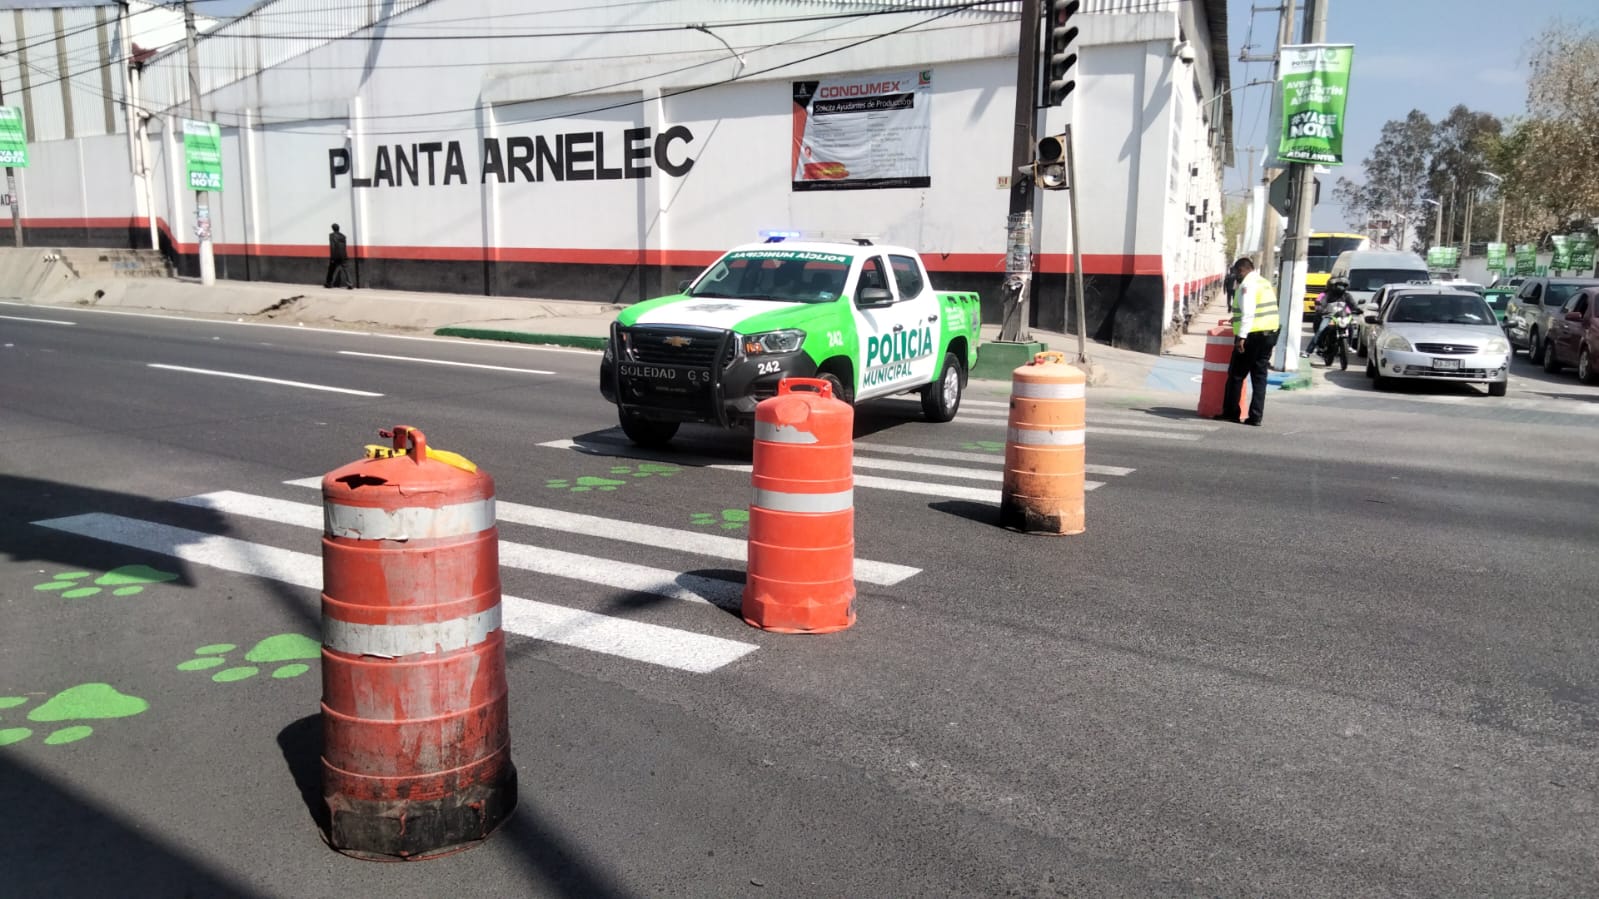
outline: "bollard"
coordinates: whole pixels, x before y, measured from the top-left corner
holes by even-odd
[[[1014,370],[1000,520],[1003,527],[1025,532],[1061,535],[1081,534],[1085,529],[1085,375],[1078,369],[1065,363],[1065,354],[1053,351],[1037,354],[1033,361]]]
[[[756,494],[750,508],[747,576],[740,615],[753,627],[783,633],[826,633],[849,628],[855,621],[853,514],[853,409],[833,396],[829,382],[820,379],[786,378],[779,382],[777,394],[756,405],[752,479]]]
[[[393,438],[393,448],[368,446],[368,456],[324,476],[323,690],[323,795],[329,811],[327,843],[344,854],[375,860],[413,860],[448,854],[486,838],[514,810],[517,772],[510,759],[504,648],[493,479],[456,454],[429,450],[423,432],[403,425],[380,435]]]
[[[1222,414],[1227,374],[1234,351],[1235,337],[1229,320],[1225,319],[1219,322],[1218,326],[1207,331],[1206,353],[1202,371],[1200,397],[1197,409],[1198,416],[1208,419]],[[1246,378],[1240,396],[1240,411],[1248,407],[1249,382]]]

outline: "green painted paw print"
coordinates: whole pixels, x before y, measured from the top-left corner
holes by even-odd
[[[26,715],[26,720],[35,723],[60,723],[129,717],[143,713],[150,706],[145,699],[122,693],[105,683],[86,683],[62,691],[35,708]],[[86,724],[71,724],[51,731],[42,741],[47,745],[62,745],[85,739],[94,732],[94,728]],[[25,726],[0,727],[0,747],[21,742],[34,735],[33,729]],[[0,696],[0,718],[4,711],[24,705],[29,699],[23,696]]]
[[[723,529],[729,530],[743,528],[749,520],[749,511],[742,509],[723,510],[720,514],[707,512],[693,513],[690,519],[692,525],[703,527],[711,527],[719,525]]]
[[[244,655],[246,661],[265,664],[288,663],[272,671],[271,677],[277,679],[293,678],[306,673],[311,667],[303,662],[320,658],[321,643],[293,632],[264,638]],[[177,668],[181,671],[202,671],[227,664],[225,655],[238,648],[234,643],[219,643],[199,647],[195,651],[196,657],[179,664]],[[221,683],[240,681],[257,675],[261,669],[252,665],[243,665],[223,669],[212,675],[212,680]]]
[[[992,441],[976,441],[964,444],[964,449],[996,453],[1004,451],[1006,444],[1002,442]]]
[[[547,479],[546,488],[565,490],[576,493],[596,491],[603,492],[614,491],[627,483],[625,481],[589,476],[582,476],[573,481],[566,479]]]
[[[619,465],[612,468],[610,474],[614,476],[626,476],[634,478],[661,477],[669,477],[673,476],[681,471],[680,467],[668,464],[649,463],[641,463],[636,466]]]
[[[35,586],[35,590],[49,592],[61,591],[62,597],[74,599],[92,596],[102,593],[102,588],[110,588],[114,596],[129,596],[141,593],[146,585],[168,582],[178,579],[179,574],[160,571],[145,565],[126,565],[110,571],[91,581],[86,581],[93,573],[86,571],[74,571],[57,574],[52,581]]]

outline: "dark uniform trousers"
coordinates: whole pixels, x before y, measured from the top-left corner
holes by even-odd
[[[1251,389],[1248,421],[1257,422],[1262,421],[1271,358],[1279,337],[1279,331],[1253,332],[1247,335],[1242,349],[1235,348],[1230,360],[1224,394],[1222,413],[1230,421],[1239,421],[1242,385],[1246,376],[1250,379]]]

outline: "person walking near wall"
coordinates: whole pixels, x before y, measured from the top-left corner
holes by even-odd
[[[354,289],[354,285],[346,268],[346,263],[348,258],[346,237],[340,230],[340,226],[334,222],[329,238],[329,262],[325,282],[325,288],[336,287],[340,279],[347,289]]]
[[[1251,380],[1249,416],[1242,421],[1246,425],[1261,426],[1270,361],[1280,331],[1278,301],[1275,290],[1267,279],[1256,273],[1253,261],[1246,256],[1234,262],[1232,270],[1238,281],[1233,326],[1235,337],[1234,351],[1230,360],[1221,413],[1214,419],[1225,421],[1240,421],[1242,384],[1246,376]]]

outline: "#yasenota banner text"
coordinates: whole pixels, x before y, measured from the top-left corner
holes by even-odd
[[[1281,47],[1281,64],[1279,105],[1282,117],[1277,157],[1280,161],[1342,166],[1347,96],[1354,45],[1315,44]]]

